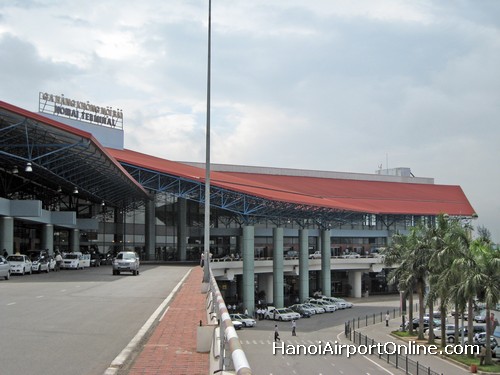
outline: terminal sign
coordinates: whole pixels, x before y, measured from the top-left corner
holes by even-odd
[[[39,111],[45,113],[71,118],[89,123],[116,128],[123,128],[123,114],[122,110],[116,109],[109,107],[96,106],[88,102],[79,101],[67,98],[63,95],[56,95],[40,92],[39,95]]]

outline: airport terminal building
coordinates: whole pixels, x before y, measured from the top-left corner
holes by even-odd
[[[41,92],[37,113],[0,101],[0,249],[12,253],[38,249],[53,251],[97,251],[104,253],[129,249],[137,251],[145,261],[199,262],[204,244],[205,164],[167,160],[124,148],[123,115],[120,111]],[[241,303],[251,311],[259,300],[272,301],[278,307],[306,298],[319,289],[324,295],[349,295],[360,297],[363,292],[376,293],[391,292],[385,281],[383,261],[377,254],[378,249],[388,246],[393,233],[403,232],[418,222],[434,222],[436,216],[444,212],[452,217],[473,218],[476,214],[460,186],[434,184],[433,178],[414,177],[408,167],[365,174],[216,164],[211,166],[210,189],[210,247],[212,255],[211,267],[227,302]]]

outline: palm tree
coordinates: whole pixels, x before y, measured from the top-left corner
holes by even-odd
[[[430,228],[427,235],[430,239],[431,245],[435,250],[431,257],[429,267],[430,275],[429,279],[430,285],[430,295],[440,300],[440,313],[443,318],[447,315],[447,306],[452,301],[455,305],[455,328],[456,333],[455,342],[458,342],[458,311],[465,309],[465,301],[462,294],[457,292],[455,286],[460,282],[462,274],[452,267],[454,260],[468,255],[469,251],[469,227],[456,220],[450,220],[444,215],[439,215],[436,219],[436,226]],[[446,320],[441,318],[441,346],[446,346],[446,336],[444,335],[446,324]]]
[[[397,233],[392,238],[392,245],[384,251],[385,259],[385,264],[388,268],[397,266],[390,271],[387,281],[391,284],[397,284],[400,291],[404,292],[405,298],[407,297],[409,301],[409,333],[413,335],[413,294],[419,282],[414,271],[415,265],[415,248],[417,243],[416,236],[416,231],[413,227],[408,235]],[[421,302],[419,308],[423,305]],[[423,317],[423,313],[420,315]]]
[[[472,243],[471,249],[473,254],[475,254],[479,272],[475,277],[477,281],[478,291],[478,298],[486,304],[486,341],[485,343],[486,349],[485,365],[492,364],[491,355],[491,338],[494,328],[492,319],[490,319],[490,315],[491,309],[500,301],[500,253],[493,248],[489,238],[484,238],[480,237]]]

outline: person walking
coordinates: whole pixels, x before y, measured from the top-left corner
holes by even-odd
[[[58,251],[55,258],[56,263],[55,270],[56,272],[61,270],[61,266],[63,259],[60,253]]]
[[[279,334],[278,327],[279,326],[275,325],[274,334],[274,341],[276,342],[281,341]]]
[[[296,321],[294,320],[292,320],[292,336],[296,336]]]
[[[385,316],[386,327],[390,326],[389,325],[390,315],[388,310]]]

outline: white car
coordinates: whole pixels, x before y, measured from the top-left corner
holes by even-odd
[[[4,280],[9,280],[11,272],[11,269],[9,261],[4,257],[2,256],[0,256],[0,277],[4,277],[6,279]]]
[[[335,297],[323,297],[324,300],[330,301],[338,305],[340,309],[351,308],[353,307],[353,304],[341,298]]]
[[[344,254],[340,257],[344,258],[348,258],[351,259],[356,258],[360,258],[360,254],[359,254],[355,252],[348,252]]]
[[[322,307],[314,305],[308,302],[303,304],[306,307],[311,308],[315,310],[316,314],[321,314],[326,312],[326,310]]]
[[[80,257],[80,264],[82,268],[90,268],[91,264],[91,255],[89,254],[82,254]]]
[[[50,270],[50,266],[48,260],[48,258],[37,258],[32,260],[32,271],[38,273],[44,272],[48,273]]]
[[[233,322],[236,321],[243,323],[244,327],[252,327],[256,326],[256,320],[244,314],[240,314],[236,313],[238,314],[230,314],[231,319]]]
[[[338,299],[334,297],[323,297],[320,299],[328,303],[333,304],[337,306],[337,309],[345,309],[347,308],[347,304],[345,301]]]
[[[315,252],[309,255],[309,259],[321,259],[321,251],[315,251]]]
[[[235,330],[239,330],[244,327],[244,324],[242,322],[235,320],[233,321],[232,322],[233,326]]]
[[[454,335],[455,329],[455,325],[451,324],[446,324],[445,329],[445,334],[448,338],[449,335]],[[433,329],[435,339],[440,339],[441,337],[441,328],[440,326]],[[429,329],[426,329],[424,333],[424,336],[427,337],[429,336]]]
[[[301,318],[300,314],[293,311],[293,310],[286,308],[280,308],[272,310],[271,314],[271,318],[274,320],[285,321],[297,320]]]
[[[10,264],[11,268],[11,274],[17,273],[20,274],[24,275],[27,273],[32,274],[32,263],[30,259],[27,255],[21,254],[15,254],[13,255],[9,255],[7,258]]]
[[[326,312],[333,312],[337,310],[337,306],[329,302],[321,300],[317,299],[319,300],[310,300],[309,303],[314,305],[317,306],[324,308]]]
[[[78,269],[82,268],[83,270],[83,266],[80,265],[80,258],[82,254],[82,253],[78,252],[74,252],[72,253],[63,253],[62,257],[63,257],[61,268],[68,269]]]

